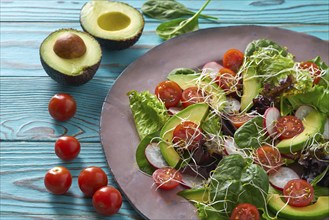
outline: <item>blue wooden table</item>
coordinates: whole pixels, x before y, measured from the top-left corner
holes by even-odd
[[[62,28],[75,28],[81,30],[79,23],[79,12],[85,0],[1,0],[1,91],[0,98],[1,114],[1,149],[0,154],[1,184],[0,219],[88,219],[103,218],[94,212],[90,198],[85,198],[78,188],[77,178],[81,170],[88,166],[99,166],[107,172],[110,184],[117,186],[109,171],[99,137],[99,121],[103,100],[116,79],[125,67],[149,50],[163,41],[154,33],[159,21],[147,18],[143,34],[137,44],[126,50],[114,52],[104,50],[101,66],[93,80],[80,87],[61,86],[47,76],[39,61],[39,47],[44,38],[52,31]],[[208,6],[204,13],[219,17],[219,22],[215,23],[208,20],[200,20],[200,28],[217,27],[254,24],[268,26],[275,26],[312,35],[325,40],[329,40],[329,0],[213,0]],[[49,116],[47,108],[49,99],[57,92],[71,93],[77,101],[78,109],[75,117],[68,121],[62,123],[55,121]],[[67,194],[60,196],[53,195],[47,192],[43,183],[43,178],[47,170],[58,165],[62,165],[68,168],[73,176],[73,185]],[[82,148],[79,157],[71,162],[64,162],[57,158],[54,152],[54,144],[56,139],[63,135],[72,135],[80,140]],[[114,215],[110,219],[142,219],[125,198],[123,204],[118,214]],[[180,0],[192,10],[197,10],[205,2],[201,0]],[[144,1],[138,0],[125,0],[123,1],[139,9]]]

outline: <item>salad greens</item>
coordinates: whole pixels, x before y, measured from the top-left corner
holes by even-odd
[[[141,9],[143,13],[149,17],[156,19],[163,20],[179,18],[186,16],[193,15],[196,13],[187,8],[182,4],[174,0],[148,0],[143,4]],[[217,18],[212,16],[201,14],[200,13],[200,17],[212,19],[219,19]]]

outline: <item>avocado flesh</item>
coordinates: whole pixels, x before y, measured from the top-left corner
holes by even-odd
[[[90,1],[85,4],[81,10],[80,15],[80,23],[83,29],[87,32],[95,37],[99,41],[101,45],[114,50],[118,50],[127,48],[131,46],[137,42],[141,35],[144,27],[144,19],[141,13],[137,10],[129,5],[125,3],[120,2],[100,1]]]
[[[325,116],[319,112],[315,110],[314,110],[308,114],[303,120],[302,122],[304,127],[304,131],[301,133],[292,138],[288,139],[281,140],[276,146],[282,154],[283,153],[287,153],[296,152],[302,150],[305,145],[309,142],[310,138],[320,136],[316,134],[322,134],[323,132],[325,120]]]
[[[172,145],[173,133],[175,127],[184,121],[189,121],[193,122],[199,126],[206,115],[208,111],[208,105],[204,103],[198,103],[189,106],[175,115],[169,119],[163,127],[160,132],[161,141],[159,145],[163,157],[169,166],[176,168],[180,165],[181,159],[180,155],[176,151]]]
[[[61,84],[66,85],[79,86],[87,82],[92,79],[99,67],[101,61],[102,55],[101,47],[97,41],[90,35],[84,32],[79,31],[74,29],[61,29],[51,33],[41,44],[39,52],[41,63],[44,69],[49,76],[56,81]],[[83,41],[86,47],[86,52],[80,57],[72,59],[67,59],[59,57],[54,51],[54,46],[59,36],[65,33],[72,33],[78,35]]]
[[[208,203],[209,201],[209,195],[208,191],[204,188],[199,188],[197,189],[191,189],[185,190],[178,192],[178,195],[181,196],[190,201],[204,203]]]
[[[226,101],[226,96],[224,92],[216,83],[210,81],[212,79],[204,78],[200,81],[199,79],[200,75],[192,74],[170,74],[166,77],[170,80],[175,82],[184,90],[190,87],[197,87],[201,89],[205,88],[204,89],[205,93],[206,93],[211,96],[209,103],[210,107],[216,110],[217,111],[221,111],[224,109]]]
[[[288,205],[286,205],[286,203],[282,201],[279,194],[270,194],[268,198],[269,198],[269,200],[267,204],[271,211],[275,213],[279,212],[278,216],[281,217],[294,220],[295,219],[301,219],[306,220],[308,219],[313,220],[322,219],[329,216],[329,196],[320,196],[317,201],[313,204],[308,206],[302,207],[295,207]]]
[[[241,98],[241,112],[246,112],[251,108],[253,104],[253,100],[259,93],[260,87],[261,89],[261,84],[256,76],[257,74],[255,69],[251,67],[243,74],[243,94]]]

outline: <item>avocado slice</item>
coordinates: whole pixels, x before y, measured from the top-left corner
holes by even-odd
[[[61,29],[51,33],[42,43],[40,47],[39,52],[41,63],[47,74],[56,81],[61,84],[79,86],[91,80],[95,74],[100,64],[102,56],[101,48],[98,42],[90,35],[84,32],[72,29]],[[85,47],[83,51],[69,45],[73,45],[72,40],[72,35],[74,43],[79,38],[77,45],[81,45],[81,41]],[[62,46],[58,46],[59,42],[64,39]],[[64,53],[71,49],[71,54],[66,54]],[[74,53],[76,49],[77,53]]]
[[[198,188],[196,189],[189,189],[178,192],[177,194],[190,201],[196,202],[207,203],[209,202],[209,193],[207,189],[203,188]]]
[[[173,132],[176,126],[180,124],[183,121],[189,121],[193,122],[199,126],[204,118],[207,114],[208,110],[208,105],[204,103],[198,103],[189,106],[183,110],[176,114],[168,120],[162,128],[160,132],[160,136],[161,140],[159,144],[161,152],[164,158],[168,165],[175,168],[179,166],[181,161],[181,158],[172,145]]]
[[[137,42],[141,35],[143,31],[144,25],[144,19],[141,13],[136,9],[129,5],[125,3],[120,2],[104,1],[95,1],[88,1],[82,8],[80,14],[80,22],[81,26],[84,30],[92,35],[99,41],[101,45],[109,49],[114,50],[119,50],[127,48],[131,46]]]
[[[260,80],[256,77],[257,73],[255,68],[251,67],[247,69],[247,71],[243,73],[243,94],[241,98],[241,112],[247,112],[253,105],[253,100],[259,93],[260,87],[261,89],[261,84]]]
[[[206,94],[207,93],[210,97],[209,106],[217,111],[221,111],[224,109],[226,101],[226,96],[224,92],[216,83],[212,82],[210,78],[208,77],[203,77],[200,81],[200,75],[196,74],[170,74],[166,77],[170,80],[175,82],[184,90],[190,87],[194,87],[196,86],[199,88],[204,89]]]
[[[308,206],[302,207],[295,207],[288,205],[284,202],[281,199],[279,194],[269,194],[269,199],[267,204],[270,210],[274,212],[275,213],[279,212],[278,216],[284,218],[296,220],[299,219],[306,220],[310,219],[311,220],[324,219],[324,218],[329,216],[329,196],[320,196],[314,204]]]
[[[281,140],[276,146],[279,150],[281,153],[285,153],[296,152],[302,150],[305,145],[307,144],[311,137],[312,138],[317,138],[318,134],[322,134],[324,129],[325,120],[325,116],[321,113],[316,110],[314,110],[308,114],[303,120],[302,122],[304,127],[304,131],[301,133],[292,138],[288,139]]]

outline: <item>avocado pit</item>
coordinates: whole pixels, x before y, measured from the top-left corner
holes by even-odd
[[[67,32],[59,36],[54,45],[53,49],[57,56],[58,56],[65,59],[71,59],[78,58],[82,56],[86,53],[86,46],[83,40],[77,35],[73,33]]]

